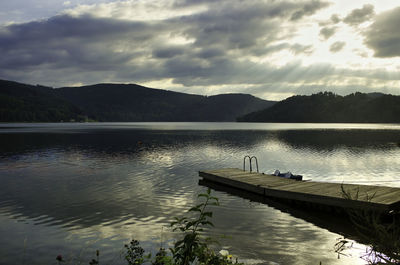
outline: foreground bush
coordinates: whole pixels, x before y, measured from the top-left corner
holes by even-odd
[[[126,251],[124,255],[124,259],[128,265],[139,265],[143,264],[162,265],[214,265],[243,264],[238,262],[236,258],[235,262],[227,250],[221,250],[218,254],[209,246],[214,242],[211,238],[205,237],[200,234],[206,227],[214,226],[210,220],[214,214],[210,211],[207,211],[207,206],[212,205],[219,205],[218,198],[211,196],[211,191],[209,188],[206,193],[198,195],[198,198],[203,199],[204,201],[188,210],[188,215],[195,214],[193,218],[185,216],[181,218],[175,217],[175,219],[171,224],[172,230],[180,233],[181,238],[175,242],[174,246],[167,251],[162,247],[154,256],[150,253],[146,254],[145,250],[140,245],[139,241],[132,239],[130,243],[124,246]],[[96,251],[96,258],[89,262],[89,265],[99,265],[99,251]],[[58,255],[56,259],[59,263],[65,262],[61,255]]]
[[[379,212],[371,211],[362,211],[348,210],[347,212],[351,221],[355,228],[360,241],[362,242],[366,242],[367,246],[366,252],[361,258],[365,260],[369,264],[373,265],[384,264],[400,264],[400,226],[399,213],[394,213],[390,216]],[[345,255],[345,250],[351,247],[352,242],[344,238],[336,244],[335,249],[337,253]],[[342,188],[343,198],[357,200],[359,195],[358,191],[354,194],[344,190],[343,185]],[[371,200],[375,195],[373,195],[366,199]]]

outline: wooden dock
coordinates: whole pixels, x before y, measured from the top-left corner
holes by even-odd
[[[370,210],[388,212],[392,210],[397,211],[400,209],[400,188],[364,185],[330,183],[326,182],[304,181],[297,181],[272,175],[250,172],[235,168],[220,169],[204,171],[200,171],[199,175],[204,181],[208,181],[222,185],[239,189],[266,197],[319,205],[336,207],[348,209],[365,210]],[[344,198],[343,190],[352,195],[354,199]]]

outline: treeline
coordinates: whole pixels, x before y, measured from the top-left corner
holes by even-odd
[[[400,123],[400,96],[396,96],[378,93],[372,93],[366,94],[357,92],[346,96],[342,96],[329,92],[322,92],[309,96],[294,96],[279,102],[271,107],[239,117],[237,120],[243,122],[299,122],[322,123]]]
[[[91,120],[108,122],[121,121],[235,121],[236,117],[271,106],[276,102],[263,100],[247,94],[226,94],[208,97],[149,88],[133,84],[101,84],[78,87],[67,87],[56,89],[40,86],[35,86],[0,80],[0,122],[48,122],[71,121],[86,121]]]
[[[82,110],[71,103],[55,95],[51,88],[26,85],[8,81],[0,81],[0,122],[49,122],[72,121],[82,121],[87,119]]]
[[[57,93],[64,98],[83,109],[89,116],[98,121],[214,121],[235,121],[236,117],[271,106],[274,102],[267,101],[245,94],[227,94],[208,97],[149,88],[137,85],[105,84],[97,84],[97,85],[78,87],[70,87],[57,89]]]
[[[28,85],[10,81],[0,80],[0,122],[50,122],[73,121],[129,122],[154,121],[180,121],[206,122],[236,121],[247,122],[268,122],[361,123],[400,123],[400,96],[396,96],[379,93],[372,93],[366,94],[357,92],[343,97],[330,92],[323,92],[309,96],[293,96],[277,103],[273,101],[266,101],[247,94],[225,94],[213,96],[202,96],[149,88],[133,84],[100,84],[78,87],[67,87],[55,89],[49,87]]]

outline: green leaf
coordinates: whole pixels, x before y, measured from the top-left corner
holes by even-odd
[[[209,225],[214,227],[214,224],[212,222],[208,221],[204,221],[200,223],[203,225]]]
[[[175,243],[175,247],[177,247],[183,243],[183,240],[180,240]]]
[[[205,216],[212,217],[213,216],[213,212],[204,212],[203,215]]]
[[[188,212],[196,211],[201,212],[201,207],[205,206],[204,205],[204,203],[202,203],[200,204],[195,206],[189,209]]]

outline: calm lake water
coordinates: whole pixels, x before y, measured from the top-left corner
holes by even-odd
[[[196,203],[197,194],[207,190],[198,184],[198,170],[228,167],[242,167],[244,155],[257,155],[261,172],[271,173],[276,169],[303,175],[304,179],[323,181],[382,185],[400,187],[400,125],[352,124],[261,124],[227,123],[65,123],[61,124],[0,124],[0,264],[56,264],[55,257],[59,254],[70,260],[70,264],[87,264],[99,248],[102,264],[122,264],[123,245],[133,238],[139,240],[145,249],[155,251],[161,245],[167,247],[174,242],[175,235],[168,228],[174,216],[179,216]],[[206,232],[220,240],[221,245],[215,249],[227,249],[248,264],[320,264],[364,264],[359,257],[366,247],[355,243],[355,248],[348,252],[351,256],[338,259],[332,248],[341,234],[273,206],[256,202],[220,191],[212,191],[220,200],[220,207],[213,207],[215,228]]]

